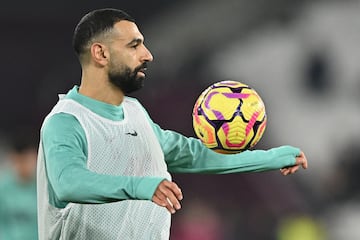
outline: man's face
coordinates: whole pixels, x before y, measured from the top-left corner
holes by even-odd
[[[13,168],[17,174],[20,180],[25,182],[34,179],[36,172],[37,153],[36,149],[29,149],[22,152],[15,152],[10,154],[10,158],[12,165]]]
[[[154,60],[151,54],[144,44],[144,40],[135,23],[128,21],[120,21],[114,25],[114,35],[109,47],[110,57],[108,68],[108,76],[110,83],[122,90],[126,94],[130,93],[139,89],[144,86],[145,73],[147,66],[147,62]]]

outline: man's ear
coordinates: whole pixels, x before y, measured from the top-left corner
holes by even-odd
[[[91,54],[92,57],[95,62],[102,66],[104,66],[108,64],[109,58],[108,50],[106,46],[100,43],[93,43],[90,48]]]

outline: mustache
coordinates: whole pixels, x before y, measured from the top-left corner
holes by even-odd
[[[146,69],[147,67],[147,63],[145,62],[139,66],[135,68],[134,72],[136,73],[140,71],[142,69]]]

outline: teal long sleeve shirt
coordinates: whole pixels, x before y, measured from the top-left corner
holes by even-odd
[[[37,228],[37,210],[36,206],[37,202],[36,193],[36,184],[34,179],[28,182],[24,182],[20,180],[15,171],[8,171],[3,176],[0,172],[0,240],[33,240],[38,239]]]
[[[87,169],[87,142],[85,132],[79,122],[74,116],[64,113],[58,113],[47,119],[44,123],[41,131],[42,145],[45,157],[47,175],[49,182],[50,203],[57,207],[65,207],[68,202],[87,203],[105,203],[129,199],[140,199],[151,200],[158,185],[163,179],[156,176],[150,177],[116,176],[97,174]],[[227,155],[217,153],[207,148],[197,139],[184,136],[176,132],[162,129],[159,125],[155,124],[148,115],[144,121],[149,121],[161,146],[169,172],[176,173],[205,173],[220,174],[244,172],[265,171],[277,169],[295,164],[295,157],[300,154],[300,149],[290,146],[283,146],[266,150],[245,151],[241,153]],[[95,100],[78,93],[78,89],[76,85],[65,97],[74,100],[101,116],[116,121],[120,121],[124,118],[122,106],[116,106]]]

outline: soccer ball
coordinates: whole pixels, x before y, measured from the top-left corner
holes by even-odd
[[[246,150],[255,146],[261,138],[266,127],[267,118],[265,110],[265,106],[261,98],[255,90],[247,85],[236,81],[227,80],[219,82],[213,84],[203,91],[195,103],[193,110],[193,127],[196,135],[202,142],[205,146],[219,153],[237,153]]]

